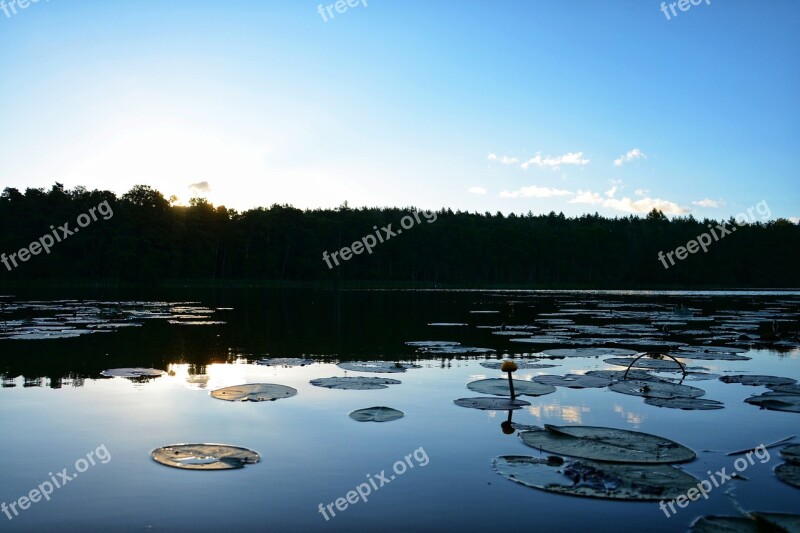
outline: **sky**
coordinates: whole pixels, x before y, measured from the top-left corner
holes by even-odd
[[[630,215],[658,208],[667,214],[724,219],[761,204],[757,219],[800,218],[800,31],[800,4],[795,0],[697,0],[684,11],[653,0],[530,0],[510,1],[350,0],[352,5],[303,0],[153,1],[40,0],[36,3],[0,3],[0,188],[49,188],[56,182],[123,193],[138,183],[149,185],[185,204],[194,196],[238,210],[284,202],[298,207],[388,206],[492,212]]]

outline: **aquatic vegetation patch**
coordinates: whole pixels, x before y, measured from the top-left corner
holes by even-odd
[[[454,400],[455,404],[462,407],[483,410],[517,410],[523,407],[531,405],[529,402],[523,400],[500,397],[476,397],[472,398],[463,398]]]
[[[396,420],[404,417],[404,412],[391,408],[383,406],[374,407],[356,410],[349,414],[350,418],[359,422],[387,422]]]
[[[541,375],[534,378],[534,382],[560,387],[564,387],[576,389],[591,388],[603,388],[608,386],[614,382],[613,380],[596,376],[576,374],[568,374],[564,376],[552,375]]]
[[[468,383],[467,388],[474,392],[499,396],[511,396],[508,380],[503,378],[489,378]],[[535,381],[513,380],[514,389],[517,395],[540,396],[552,393],[556,391],[555,387],[551,385],[539,383]]]
[[[404,373],[408,369],[421,368],[421,366],[411,363],[406,363],[382,361],[367,361],[363,362],[340,362],[337,367],[350,371],[373,373]]]
[[[328,378],[322,378],[311,380],[310,383],[315,386],[333,389],[348,390],[371,390],[388,388],[388,385],[401,384],[401,381],[395,379],[372,377],[332,377]]]
[[[151,457],[160,464],[176,468],[192,470],[215,470],[238,469],[242,468],[247,464],[254,464],[260,462],[260,457],[257,452],[241,447],[219,444],[176,444],[155,449],[151,453]]]
[[[214,398],[227,401],[247,401],[254,402],[273,401],[294,396],[297,394],[297,390],[291,387],[277,384],[256,383],[254,384],[246,384],[226,387],[212,391],[210,395]]]
[[[101,371],[100,375],[104,377],[141,378],[151,378],[163,376],[167,373],[163,370],[148,368],[117,368],[115,369],[109,369]]]

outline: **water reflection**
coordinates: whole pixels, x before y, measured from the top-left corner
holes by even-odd
[[[590,412],[590,407],[583,405],[561,405],[557,399],[548,404],[532,405],[527,408],[527,412],[539,420],[547,419],[558,418],[565,422],[580,424],[583,420],[583,415]]]

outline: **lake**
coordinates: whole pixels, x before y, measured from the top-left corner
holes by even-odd
[[[0,516],[2,530],[205,531],[223,530],[344,531],[380,529],[425,531],[548,530],[618,530],[684,531],[701,515],[739,515],[738,510],[796,512],[800,490],[778,479],[773,469],[783,462],[777,446],[741,473],[747,480],[733,479],[668,517],[655,501],[633,502],[570,496],[523,486],[496,473],[492,459],[505,455],[548,456],[524,444],[517,434],[527,426],[599,426],[645,432],[676,441],[694,451],[697,459],[676,466],[700,480],[725,467],[730,473],[737,457],[726,454],[800,435],[800,415],[746,404],[744,399],[769,391],[766,387],[724,382],[717,377],[751,374],[800,379],[800,292],[563,291],[234,289],[230,290],[65,290],[20,290],[0,300],[0,371],[1,469],[0,502],[15,503],[45,482],[61,481],[48,497]],[[469,382],[506,375],[479,363],[507,358],[556,367],[519,369],[513,379],[529,381],[541,375],[583,374],[593,370],[626,370],[603,356],[550,358],[542,351],[588,347],[674,354],[690,369],[684,385],[702,388],[704,398],[724,403],[722,410],[684,410],[646,404],[640,396],[618,393],[606,387],[575,389],[562,386],[543,396],[521,396],[531,404],[513,412],[514,432],[503,432],[508,411],[468,409],[454,404],[456,399],[484,396],[466,388]],[[181,443],[222,443],[258,451],[261,462],[225,471],[187,471],[158,464],[149,454],[158,447]],[[247,383],[282,384],[296,389],[297,395],[272,402],[225,402],[210,397],[212,390]],[[375,390],[336,390],[311,385],[310,380],[340,376],[389,377],[402,383]],[[339,361],[413,362],[420,367],[397,373],[365,373],[339,368]],[[356,422],[348,413],[375,405],[402,410],[404,418],[384,423]],[[166,373],[153,379],[103,378],[102,370],[131,367],[154,368]],[[304,358],[311,364],[266,366],[257,362],[274,358]],[[729,347],[733,358],[701,358],[707,346]],[[348,494],[367,482],[371,494],[347,502]]]

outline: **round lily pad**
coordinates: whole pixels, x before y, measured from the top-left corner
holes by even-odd
[[[609,379],[613,381],[620,381],[625,379],[626,370],[593,370],[586,372],[586,376],[592,376]],[[661,379],[648,371],[639,369],[630,369],[627,374],[627,379],[649,381],[661,381]]]
[[[219,470],[243,468],[247,464],[252,464],[260,462],[260,457],[257,452],[244,448],[220,444],[176,444],[155,449],[151,453],[152,458],[157,462],[164,465],[181,469],[198,470]]]
[[[365,390],[384,389],[393,384],[401,384],[401,381],[395,379],[372,377],[333,377],[329,378],[321,378],[310,381],[311,385],[333,389],[352,390]]]
[[[265,358],[257,361],[257,365],[270,366],[286,366],[284,367],[303,366],[312,364],[316,361],[310,359],[298,358]]]
[[[483,394],[490,394],[500,396],[510,396],[509,384],[507,379],[501,378],[493,378],[475,381],[468,383],[467,386],[472,391]],[[556,391],[555,386],[538,383],[534,381],[513,380],[514,391],[517,395],[540,396],[552,393]]]
[[[410,363],[405,363],[381,361],[369,361],[365,362],[342,362],[337,365],[344,370],[351,371],[373,373],[403,373],[410,368],[422,368],[418,365]]]
[[[687,351],[685,352],[673,352],[670,354],[677,358],[695,360],[712,360],[735,361],[741,361],[750,360],[751,357],[735,354],[715,352],[699,352]]]
[[[724,408],[724,404],[719,401],[701,398],[687,398],[683,397],[677,398],[657,398],[649,397],[645,399],[645,403],[651,405],[668,408],[686,410],[714,410]]]
[[[462,407],[484,410],[516,410],[522,407],[531,405],[530,402],[518,399],[512,400],[510,398],[496,397],[477,397],[473,398],[463,398],[454,400],[455,404]]]
[[[381,406],[355,410],[349,414],[350,418],[360,422],[386,422],[396,420],[401,418],[405,415],[403,412],[392,408]]]
[[[103,370],[100,374],[105,377],[143,378],[160,377],[166,373],[162,370],[147,368],[117,368],[113,369]]]
[[[778,385],[767,385],[767,387],[773,391],[778,392],[792,394],[800,394],[800,384],[794,383],[796,384]]]
[[[602,463],[586,460],[574,460],[544,459],[526,456],[499,456],[493,462],[495,470],[503,477],[526,486],[566,495],[630,501],[648,501],[671,500],[686,492],[698,483],[698,479],[675,467],[663,464],[657,465],[618,464]]]
[[[795,384],[797,380],[790,378],[762,375],[729,375],[718,378],[725,383],[736,383],[748,386],[778,386]]]
[[[604,427],[582,426],[555,426],[546,424],[543,430],[527,431],[520,434],[520,438],[527,445],[545,452],[605,462],[628,463],[677,463],[690,461],[695,458],[695,452],[671,440],[647,433]]]
[[[270,401],[291,397],[297,395],[297,390],[291,387],[275,384],[255,383],[257,384],[246,384],[221,388],[210,392],[211,396],[217,399],[229,401],[251,401],[255,402]]]
[[[665,370],[673,370],[680,371],[681,369],[679,364],[672,360],[668,359],[660,359],[642,358],[637,360],[634,358],[628,358],[616,357],[614,358],[605,359],[604,362],[619,366],[637,368]]]
[[[698,398],[707,392],[703,390],[689,385],[680,385],[676,383],[671,383],[667,381],[647,381],[635,379],[630,379],[614,383],[608,387],[615,392],[648,398]]]
[[[778,479],[795,487],[800,488],[800,465],[793,463],[784,463],[779,465],[775,468],[775,472]]]
[[[560,365],[539,363],[526,360],[512,360],[517,366],[519,370],[530,369],[540,369],[556,367]],[[479,364],[486,368],[497,370],[500,369],[504,361],[484,361]]]
[[[613,356],[628,356],[638,353],[632,350],[616,348],[594,347],[588,347],[584,348],[549,349],[541,352],[545,356],[560,358],[563,357],[590,357]]]
[[[797,464],[800,464],[800,445],[791,445],[784,448],[780,450],[780,455],[789,462]]]
[[[800,413],[800,395],[794,394],[787,394],[770,391],[757,396],[750,397],[744,400],[745,402],[753,405],[757,405],[764,409],[788,412]]]
[[[579,389],[586,388],[601,388],[606,387],[613,383],[613,380],[597,376],[573,374],[568,374],[564,376],[552,375],[541,375],[534,378],[537,383],[541,383],[558,387],[563,387]]]

